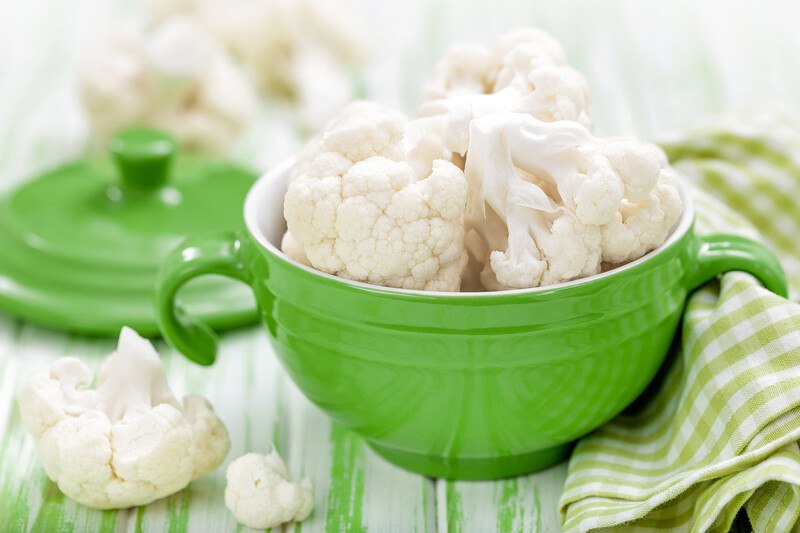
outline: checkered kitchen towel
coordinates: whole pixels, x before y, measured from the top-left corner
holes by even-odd
[[[662,374],[651,387],[649,398],[579,442],[570,460],[568,478],[559,504],[565,531],[607,530],[612,531],[728,531],[742,507],[755,532],[789,532],[800,527],[800,305],[767,292],[751,275],[731,272],[693,294],[684,315],[682,331]],[[800,130],[776,118],[755,115],[743,120],[724,119],[665,145],[673,163],[699,187],[696,197],[699,232],[738,232],[760,237],[779,254],[790,281],[792,298],[800,295]]]

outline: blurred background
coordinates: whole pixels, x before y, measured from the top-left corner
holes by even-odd
[[[100,145],[110,125],[95,117],[118,113],[124,123],[126,109],[139,104],[119,96],[141,90],[142,52],[168,77],[157,80],[160,106],[198,106],[194,85],[217,75],[207,93],[215,117],[174,115],[171,125],[201,139],[193,149],[216,152],[262,170],[296,150],[306,137],[350,97],[366,97],[398,106],[413,115],[421,86],[446,46],[459,41],[489,42],[504,29],[533,24],[550,32],[564,44],[573,65],[586,76],[590,86],[596,131],[601,134],[634,134],[651,140],[717,113],[744,107],[780,106],[792,111],[800,107],[800,32],[796,30],[800,4],[790,0],[774,0],[756,3],[744,0],[680,1],[631,0],[565,1],[406,0],[402,2],[314,0],[142,0],[7,0],[0,3],[0,192],[43,170]],[[242,106],[242,88],[228,78],[227,64],[252,87],[255,107]],[[197,67],[221,49],[226,61],[211,74]],[[199,26],[206,35],[192,34]]]

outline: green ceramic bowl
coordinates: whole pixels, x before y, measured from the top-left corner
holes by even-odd
[[[675,334],[688,293],[722,272],[739,269],[756,275],[769,289],[785,295],[786,281],[777,259],[759,243],[733,236],[697,237],[693,231],[694,207],[683,187],[684,212],[668,240],[658,249],[623,267],[586,279],[541,288],[488,293],[437,293],[386,288],[345,280],[307,268],[287,258],[278,248],[285,226],[282,207],[290,162],[262,177],[251,190],[244,209],[248,232],[189,240],[161,269],[158,304],[164,338],[197,363],[212,364],[217,341],[211,329],[183,314],[174,299],[179,286],[195,276],[212,273],[234,277],[252,286],[274,349],[302,393],[336,421],[362,435],[381,456],[404,468],[431,476],[460,479],[498,478],[531,472],[559,461],[567,455],[572,442],[617,415],[643,391],[662,363]]]

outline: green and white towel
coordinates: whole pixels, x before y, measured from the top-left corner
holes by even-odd
[[[755,532],[789,532],[800,526],[800,305],[767,292],[753,277],[743,273],[729,273],[693,294],[688,302],[681,331],[662,373],[637,405],[579,442],[570,460],[568,478],[559,504],[565,531],[611,530],[662,531],[728,531],[743,508]],[[785,122],[754,115],[745,121],[722,120],[666,145],[670,158],[697,186],[698,231],[703,232],[740,232],[753,236],[758,235],[780,255],[790,280],[792,297],[800,292],[800,133]]]

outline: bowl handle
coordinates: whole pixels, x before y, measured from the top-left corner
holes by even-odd
[[[761,281],[765,288],[782,297],[788,297],[788,287],[786,277],[778,259],[766,246],[754,240],[737,235],[727,234],[715,234],[696,237],[694,261],[687,274],[687,284],[690,290],[697,288],[720,274],[731,271],[742,271],[752,274]]]
[[[169,344],[193,361],[202,365],[210,365],[215,362],[217,351],[217,335],[208,325],[187,315],[175,301],[177,292],[183,284],[196,277],[211,274],[223,275],[250,284],[251,278],[245,259],[245,251],[249,242],[243,233],[227,232],[223,233],[189,238],[178,248],[169,254],[158,273],[156,291],[156,310],[160,331]]]

